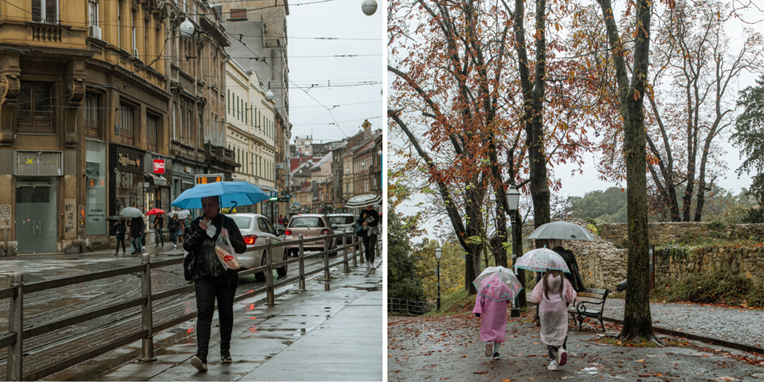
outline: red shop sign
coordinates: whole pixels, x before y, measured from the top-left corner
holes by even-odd
[[[153,162],[153,172],[156,174],[164,174],[165,172],[165,160],[159,159],[154,159]]]

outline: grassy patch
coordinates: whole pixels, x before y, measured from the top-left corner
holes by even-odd
[[[441,310],[437,311],[435,307],[423,316],[442,316],[468,312],[472,311],[475,301],[475,296],[468,296],[468,290],[461,290],[442,297]]]
[[[660,284],[651,291],[651,300],[656,301],[706,303],[742,307],[763,307],[763,280],[753,281],[730,271],[719,271],[694,275],[679,281]]]

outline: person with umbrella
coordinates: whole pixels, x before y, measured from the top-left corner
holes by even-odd
[[[170,234],[170,238],[172,241],[175,249],[177,248],[178,234],[180,227],[180,223],[178,219],[177,214],[170,212],[168,222],[168,229]]]
[[[207,359],[213,314],[217,299],[220,333],[220,354],[222,363],[232,363],[230,348],[233,325],[233,304],[238,281],[237,270],[224,267],[216,252],[218,248],[216,244],[219,237],[228,237],[235,253],[245,253],[246,245],[236,222],[220,212],[221,201],[228,207],[256,204],[271,197],[259,188],[245,182],[217,182],[210,184],[198,185],[191,189],[185,191],[170,205],[181,208],[202,208],[203,215],[193,220],[186,229],[183,247],[189,254],[187,259],[191,259],[191,279],[194,283],[198,315],[197,326],[197,352],[191,359],[191,364],[199,371],[207,371]]]
[[[550,359],[548,370],[553,371],[567,363],[567,354],[565,346],[567,340],[568,320],[567,305],[575,300],[576,293],[567,278],[563,276],[563,272],[569,272],[564,260],[555,252],[546,248],[539,248],[528,252],[517,261],[517,267],[537,272],[544,271],[545,273],[540,282],[538,282],[532,292],[531,301],[538,303],[538,310],[540,318],[540,340],[547,348]]]
[[[164,238],[162,233],[164,226],[164,220],[163,213],[160,212],[156,214],[154,222],[155,238],[156,247],[160,247],[159,246],[160,241],[164,248]]]
[[[507,306],[522,288],[521,284],[510,269],[500,266],[486,268],[473,282],[478,292],[473,312],[475,316],[481,318],[480,339],[485,342],[485,355],[496,360],[500,359],[499,349],[505,338],[507,318]]]
[[[144,227],[144,221],[142,217],[133,217],[130,222],[130,227],[131,243],[133,246],[133,250],[132,255],[136,255],[142,253],[142,238],[145,230]]]
[[[363,214],[365,216],[362,224],[365,234],[362,238],[365,246],[365,258],[367,259],[369,267],[373,267],[375,256],[375,248],[379,231],[378,225],[379,225],[379,213],[374,209],[372,204],[368,204]]]

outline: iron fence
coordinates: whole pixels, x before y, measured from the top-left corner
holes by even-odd
[[[414,301],[406,299],[388,298],[388,312],[398,315],[404,315],[411,316],[426,314],[432,307],[427,301]]]

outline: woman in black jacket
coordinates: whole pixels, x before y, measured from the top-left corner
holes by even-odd
[[[239,229],[234,221],[219,212],[220,204],[217,197],[201,198],[204,215],[192,221],[186,232],[183,248],[193,257],[193,279],[195,287],[198,314],[197,329],[197,341],[198,349],[196,355],[191,358],[191,364],[200,371],[207,371],[207,358],[212,322],[216,299],[218,304],[220,335],[220,354],[222,363],[231,363],[230,344],[233,326],[233,304],[238,281],[237,270],[224,268],[216,253],[216,243],[219,236],[227,235],[236,253],[243,253],[246,249],[246,245]]]
[[[379,214],[370,204],[363,213],[366,215],[362,224],[366,234],[363,238],[364,245],[366,250],[365,257],[367,259],[369,267],[373,267],[375,256],[375,249],[379,232]]]

